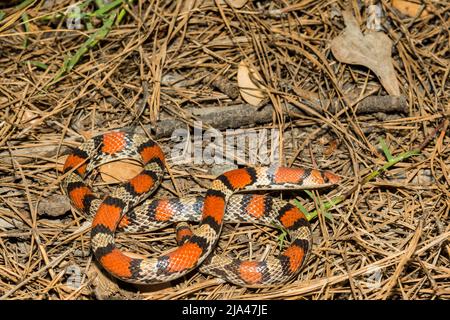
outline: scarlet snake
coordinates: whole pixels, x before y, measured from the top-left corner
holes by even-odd
[[[91,235],[91,245],[93,253],[103,268],[116,277],[127,282],[146,284],[165,282],[179,278],[202,263],[200,270],[223,278],[230,282],[243,286],[254,286],[284,283],[299,271],[307,259],[312,244],[310,226],[304,214],[296,207],[288,202],[262,195],[232,195],[240,190],[274,190],[319,188],[336,184],[340,178],[330,172],[311,169],[279,167],[250,167],[229,171],[216,178],[204,198],[148,200],[137,206],[141,202],[158,187],[163,177],[165,162],[164,154],[156,142],[139,134],[117,131],[94,137],[72,151],[65,162],[64,171],[67,175],[63,181],[63,186],[73,206],[78,210],[93,216]],[[236,220],[267,224],[279,224],[291,234],[291,245],[277,257],[270,257],[261,262],[243,261],[225,256],[211,254],[220,235],[223,222],[232,222]],[[115,245],[114,234],[119,225],[134,230],[141,229],[151,223],[157,228],[170,221],[190,220],[199,216],[202,211],[200,225],[192,232],[184,226],[178,227],[177,237],[180,247],[156,258],[142,259],[132,258],[122,253]],[[95,195],[85,181],[86,174],[102,164],[124,158],[139,160],[143,165],[143,171],[129,181],[116,188],[113,192],[102,199]]]

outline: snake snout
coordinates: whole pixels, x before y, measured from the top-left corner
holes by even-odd
[[[329,183],[334,184],[338,184],[336,183],[340,182],[341,178],[335,174],[329,171],[325,171],[324,173],[324,177],[328,180]]]

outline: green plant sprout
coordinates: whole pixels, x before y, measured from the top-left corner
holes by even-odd
[[[70,72],[72,69],[87,52],[96,45],[98,44],[98,42],[106,37],[110,31],[116,17],[116,13],[114,12],[109,15],[104,21],[103,26],[90,36],[86,42],[79,48],[73,56],[66,58],[61,68],[54,78],[51,84],[55,83],[66,73]]]
[[[91,13],[80,13],[80,18],[90,18],[94,17],[101,18],[103,23],[101,27],[90,36],[73,55],[66,57],[62,66],[53,79],[50,85],[54,84],[60,80],[63,75],[71,71],[74,67],[90,49],[96,46],[99,42],[107,37],[115,21],[117,26],[122,20],[126,14],[126,10],[122,7],[117,15],[117,10],[113,10],[124,4],[128,4],[130,5],[134,2],[130,0],[116,0],[110,3],[105,3],[100,0],[96,0],[95,3],[99,8],[95,11]],[[87,1],[83,3],[83,8],[87,6],[92,1]],[[87,22],[87,28],[92,30],[92,25]]]
[[[46,70],[48,67],[48,65],[44,63],[38,61],[30,60],[31,61],[26,61],[28,62],[32,65],[43,70]]]

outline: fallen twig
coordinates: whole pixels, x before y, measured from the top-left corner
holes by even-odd
[[[272,122],[273,107],[270,103],[259,109],[247,104],[232,105],[234,106],[222,107],[188,108],[184,111],[186,115],[185,119],[196,119],[202,122],[202,124],[219,130],[249,127]],[[356,113],[386,112],[405,112],[407,105],[405,99],[401,97],[379,96],[372,96],[364,99],[356,106]],[[29,163],[37,158],[44,158],[53,157],[57,151],[58,146],[47,145],[17,150],[13,150],[13,155],[20,164]],[[175,130],[187,126],[186,122],[179,119],[171,118],[159,120],[155,126],[149,125],[144,126],[145,130],[151,132],[156,139],[170,137]],[[286,116],[294,117],[293,114],[299,112],[298,108],[292,105],[287,105],[287,109]],[[0,163],[10,163],[10,153],[4,152],[0,154]],[[129,130],[134,129],[138,132],[144,133],[143,128],[124,127],[125,130]],[[59,154],[65,154],[70,150],[66,146],[62,146]],[[309,106],[320,110],[318,105],[309,103]],[[81,138],[76,138],[75,141],[81,142]],[[329,108],[335,110],[332,103]]]

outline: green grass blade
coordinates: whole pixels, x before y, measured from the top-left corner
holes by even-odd
[[[283,228],[279,227],[279,229],[281,232],[281,234],[277,237],[278,243],[279,241],[279,247],[281,251],[283,247],[288,234],[286,230]]]
[[[384,139],[382,138],[380,138],[380,146],[385,156],[388,161],[392,161],[393,157]]]
[[[382,173],[386,171],[391,167],[398,163],[403,161],[410,157],[420,154],[420,150],[413,150],[405,152],[404,152],[397,156],[392,158],[379,169],[375,170],[365,177],[362,182],[363,185],[378,176]]]
[[[118,26],[121,22],[125,16],[127,12],[126,11],[126,10],[122,8],[120,11],[116,20],[116,26]]]
[[[24,1],[15,7],[16,10],[20,10],[34,3],[37,0],[27,0],[25,1]]]
[[[123,3],[123,0],[116,0],[112,2],[107,4],[102,5],[100,8],[92,13],[92,16],[99,17],[101,17],[113,9],[117,7]]]
[[[305,215],[307,220],[310,221],[318,216],[318,210],[315,210],[311,212],[308,212],[308,211],[298,200],[294,199],[293,202],[296,207]],[[332,221],[333,219],[332,215],[327,211],[332,207],[333,207],[334,203],[330,202],[323,203],[320,201],[321,206],[321,210],[326,219]],[[312,198],[315,202],[315,198],[311,192],[310,193]]]
[[[307,216],[307,218],[310,213],[308,211],[298,200],[294,199],[293,202],[296,207],[306,216]]]
[[[95,3],[98,8],[100,8],[104,6],[105,5],[104,0],[95,0]]]
[[[48,67],[48,65],[44,63],[37,61],[26,61],[32,65],[44,70],[46,70]]]
[[[313,200],[315,200],[315,196],[313,194],[310,190],[302,190]]]
[[[27,34],[30,30],[29,17],[27,13],[25,11],[21,16],[24,26],[25,32],[27,32]],[[26,33],[24,37],[23,48],[27,48],[28,44],[28,36]]]

